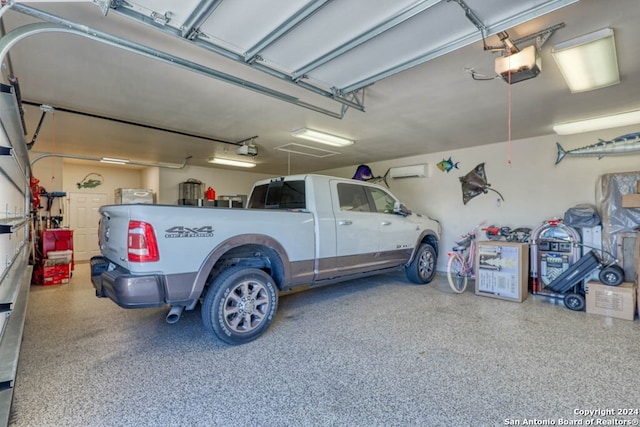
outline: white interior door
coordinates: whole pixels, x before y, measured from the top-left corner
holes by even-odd
[[[98,210],[99,207],[107,204],[107,193],[75,193],[73,192],[69,194],[69,223],[70,227],[73,232],[74,258],[76,262],[89,260],[93,256],[100,255],[98,240],[98,225],[100,217]]]

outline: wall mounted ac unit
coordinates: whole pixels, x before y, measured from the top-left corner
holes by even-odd
[[[394,179],[399,178],[422,177],[427,176],[427,164],[419,164],[417,165],[406,166],[394,167],[390,168],[389,172],[389,176]]]

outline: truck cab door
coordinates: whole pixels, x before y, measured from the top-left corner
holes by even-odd
[[[336,253],[337,267],[340,272],[346,274],[368,271],[381,262],[378,256],[379,236],[379,223],[378,214],[374,213],[365,186],[357,184],[333,181],[331,186],[336,226]]]
[[[367,189],[373,204],[379,231],[379,258],[390,266],[402,264],[407,262],[416,243],[416,239],[420,234],[420,229],[416,223],[412,221],[412,216],[408,215],[404,216],[394,212],[395,198],[385,191],[379,188],[369,187]]]

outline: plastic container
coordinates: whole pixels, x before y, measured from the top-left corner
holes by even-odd
[[[216,199],[216,195],[215,191],[212,187],[208,187],[208,188],[206,191],[205,197],[207,200],[212,201]]]

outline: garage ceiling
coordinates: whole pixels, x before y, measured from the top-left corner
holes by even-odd
[[[213,156],[256,162],[253,171],[271,174],[300,173],[506,141],[508,137],[508,113],[511,108],[511,137],[517,139],[552,134],[552,124],[640,108],[639,9],[635,0],[596,1],[429,0],[425,1],[315,0],[224,1],[112,0],[104,9],[96,4],[108,2],[13,3],[3,6],[4,43],[15,40],[4,59],[2,76],[17,76],[25,106],[27,141],[31,140],[42,115],[41,104],[55,107],[46,115],[32,151],[81,156],[109,156],[139,161],[179,164],[190,155],[189,165],[208,166],[207,159]],[[571,95],[549,53],[554,44],[607,27],[614,28],[622,83],[604,89]],[[538,43],[543,72],[537,77],[510,86],[494,74],[494,61],[501,53],[484,50],[483,46],[501,47],[499,31],[507,31],[520,48]],[[306,127],[354,139],[357,143],[343,149],[293,139],[290,132]],[[248,139],[258,146],[257,157],[237,156],[237,145]],[[294,143],[296,153],[281,151],[280,147]],[[320,156],[315,149],[327,149],[336,154]],[[31,32],[38,34],[21,39],[15,34]],[[473,80],[471,70],[487,79]]]

